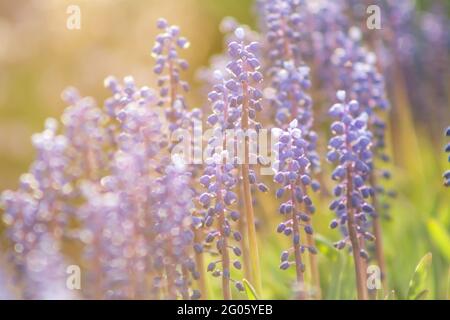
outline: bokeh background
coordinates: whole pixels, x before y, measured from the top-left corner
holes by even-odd
[[[34,156],[30,140],[31,133],[42,130],[44,121],[48,117],[59,118],[65,106],[60,97],[62,90],[69,85],[77,87],[83,95],[93,96],[100,105],[109,93],[103,86],[103,79],[109,75],[121,77],[132,74],[139,85],[152,85],[156,82],[152,71],[153,61],[150,51],[156,33],[155,20],[162,16],[181,27],[183,33],[192,43],[184,55],[191,65],[186,77],[193,89],[187,96],[190,107],[204,103],[201,88],[202,84],[196,75],[199,68],[207,66],[210,57],[222,51],[223,36],[219,29],[220,21],[227,16],[233,16],[240,22],[257,29],[252,0],[86,0],[0,1],[0,190],[17,188],[19,175],[26,171]],[[390,285],[399,297],[405,297],[409,281],[419,260],[429,251],[434,255],[426,282],[430,292],[428,298],[450,298],[450,191],[442,186],[442,173],[449,165],[443,151],[444,141],[443,130],[450,122],[450,106],[448,98],[450,84],[448,47],[439,53],[429,44],[430,36],[414,39],[421,52],[434,51],[428,63],[408,57],[413,67],[401,82],[395,74],[388,79],[390,99],[393,107],[389,133],[389,143],[393,159],[393,185],[398,193],[389,220],[384,222],[385,243]],[[324,237],[320,262],[322,277],[327,298],[351,298],[353,293],[353,277],[350,258],[327,247],[328,242],[337,239],[338,235],[328,230],[327,226],[332,217],[325,203],[320,203],[318,211],[325,216],[318,225],[319,234]],[[261,246],[267,298],[286,298],[292,274],[278,271],[278,256],[284,244],[273,230],[267,229]],[[449,1],[438,1],[440,10],[433,8],[432,1],[418,1],[416,9],[421,20],[418,24],[426,23],[426,12],[434,10],[449,18]],[[277,204],[272,197],[261,198],[258,215],[262,219],[278,221],[275,213]],[[66,29],[67,7],[73,3],[81,7],[81,30]],[[396,57],[401,61],[407,56],[409,42],[406,38],[402,48],[405,56]],[[423,84],[433,78],[439,85],[430,87]],[[217,289],[211,284],[212,293]],[[444,27],[450,29],[448,22]]]

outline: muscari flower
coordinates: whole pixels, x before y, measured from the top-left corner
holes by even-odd
[[[222,259],[209,263],[207,270],[215,276],[222,276],[224,299],[231,299],[229,284],[232,280],[239,291],[243,289],[242,283],[230,278],[230,272],[231,264],[236,269],[241,269],[241,264],[238,259],[241,255],[240,243],[242,236],[236,229],[236,222],[241,214],[233,208],[238,199],[235,191],[238,179],[237,174],[237,167],[233,158],[231,160],[225,145],[231,141],[224,141],[225,130],[233,127],[233,123],[229,121],[229,117],[237,117],[237,111],[229,101],[234,97],[228,88],[222,72],[216,69],[215,76],[216,83],[208,96],[212,108],[212,112],[207,121],[214,131],[214,136],[209,139],[206,152],[209,156],[206,160],[206,166],[203,175],[199,178],[200,184],[208,191],[201,194],[198,199],[201,206],[206,209],[203,221],[204,227],[209,230],[205,240],[205,245],[212,248],[215,243],[215,249]],[[232,263],[231,251],[236,258]],[[217,220],[217,227],[212,226]]]
[[[80,238],[85,244],[84,258],[89,264],[88,279],[97,280],[88,282],[87,296],[103,296],[107,298],[142,298],[150,285],[146,282],[148,272],[152,272],[150,251],[153,245],[152,220],[149,208],[152,201],[152,192],[157,173],[160,150],[164,145],[160,132],[162,127],[154,108],[155,95],[148,87],[137,88],[132,77],[125,77],[123,84],[109,76],[105,81],[105,85],[112,91],[113,96],[105,101],[105,110],[109,118],[107,125],[110,130],[104,134],[111,139],[113,148],[107,150],[110,159],[109,166],[99,181],[83,181],[82,190],[87,203],[80,207],[79,216],[85,226],[80,232]],[[108,215],[107,224],[102,220]]]
[[[154,213],[154,231],[156,235],[155,241],[154,262],[154,267],[158,270],[165,271],[165,279],[157,279],[156,284],[168,283],[168,297],[172,299],[180,295],[184,300],[194,299],[198,299],[200,295],[199,291],[191,289],[192,285],[192,280],[198,280],[199,275],[193,255],[193,243],[194,239],[193,224],[196,223],[191,213],[194,209],[194,205],[192,201],[194,194],[189,186],[190,180],[190,173],[187,171],[182,159],[178,158],[174,162],[167,166],[166,170],[161,178],[157,180],[158,185],[154,193],[154,198],[156,202],[156,207]]]
[[[312,245],[307,244],[305,240],[301,239],[300,229],[303,229],[306,234],[312,235],[313,231],[311,224],[311,215],[315,213],[315,208],[309,195],[309,189],[316,192],[319,188],[317,181],[313,181],[310,174],[311,161],[309,160],[307,151],[309,143],[304,139],[301,129],[298,128],[297,120],[293,120],[290,124],[287,130],[278,131],[279,141],[276,145],[277,155],[277,160],[274,166],[274,181],[281,186],[276,192],[276,197],[280,199],[288,199],[279,206],[279,213],[285,217],[283,222],[278,225],[277,231],[286,235],[292,238],[292,247],[287,250],[282,252],[280,269],[286,270],[292,264],[296,266],[298,281],[303,283],[303,273],[305,269],[305,265],[302,261],[302,255],[306,250],[313,254],[317,253],[316,248]],[[293,256],[292,260],[289,259]]]
[[[337,217],[332,221],[330,227],[335,228],[339,226],[345,238],[334,245],[339,249],[343,249],[349,242],[354,251],[357,247],[362,258],[366,258],[367,254],[359,244],[359,241],[368,240],[373,240],[373,235],[367,231],[366,224],[369,216],[375,216],[376,212],[368,200],[374,193],[374,189],[368,186],[367,177],[370,172],[373,155],[371,149],[373,136],[367,128],[368,115],[364,111],[356,100],[346,101],[346,91],[338,91],[337,96],[339,101],[331,107],[329,113],[331,117],[338,119],[330,125],[333,136],[329,142],[329,151],[327,155],[327,161],[338,164],[332,174],[332,179],[338,183],[332,192],[337,199],[331,203],[330,208],[335,212]]]
[[[157,35],[155,43],[152,49],[152,55],[155,59],[156,63],[153,69],[154,73],[158,75],[158,83],[160,100],[158,101],[158,105],[163,106],[168,106],[167,115],[168,119],[173,123],[177,122],[186,108],[186,101],[180,91],[188,92],[189,86],[187,82],[181,79],[180,72],[187,69],[188,65],[187,61],[179,57],[178,49],[185,49],[189,47],[189,41],[180,35],[180,30],[178,26],[168,24],[166,20],[161,18],[157,22],[157,27],[163,32]]]
[[[4,209],[3,219],[8,227],[6,234],[11,242],[12,248],[9,256],[16,267],[18,279],[18,284],[23,290],[23,297],[30,299],[56,299],[73,298],[75,294],[66,288],[65,279],[65,267],[68,265],[61,252],[61,240],[70,215],[72,211],[68,201],[71,197],[73,190],[70,177],[65,170],[69,160],[66,153],[68,142],[64,136],[57,133],[58,125],[56,119],[47,119],[44,132],[33,135],[32,142],[36,150],[36,159],[33,163],[29,172],[21,176],[19,190],[15,191],[6,191],[2,193],[1,202]]]

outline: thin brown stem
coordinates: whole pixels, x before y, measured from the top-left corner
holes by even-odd
[[[247,279],[252,283],[254,282],[253,276],[251,271],[250,252],[247,233],[246,215],[242,215],[239,219],[239,230],[242,236],[241,244],[243,263],[244,274]],[[239,208],[242,213],[243,210],[243,191],[241,186],[239,186]]]
[[[317,255],[310,252],[308,253],[310,266],[312,282],[313,286],[314,286],[312,294],[312,297],[319,300],[322,298],[321,294],[320,279],[320,275],[318,266]],[[306,234],[306,238],[307,244],[310,247],[315,247],[315,243],[314,236],[310,234]]]
[[[195,257],[194,255],[196,265],[199,272],[198,286],[200,292],[200,296],[202,300],[207,300],[208,298],[205,270],[204,262],[203,253],[201,253],[195,252]],[[202,238],[201,237],[201,231],[197,229],[194,228],[194,243],[201,243]]]
[[[173,74],[173,61],[169,59],[168,64],[169,86],[170,94],[170,100],[169,105],[171,109],[173,109],[177,94],[177,87],[174,75]]]
[[[261,282],[260,267],[258,247],[252,199],[249,178],[249,138],[247,134],[245,134],[244,141],[244,162],[241,167],[244,197],[244,201],[246,216],[248,233],[250,252],[251,254],[253,279],[255,288],[258,294],[261,294]],[[249,127],[248,100],[248,84],[245,82],[242,83],[243,91],[242,115],[241,126],[244,132],[247,132]]]
[[[354,209],[352,205],[352,196],[353,186],[352,177],[353,179],[352,169],[351,165],[347,165],[347,186],[346,190],[347,218],[347,223],[349,236],[351,243],[355,269],[358,300],[368,300],[367,292],[365,284],[366,273],[363,267],[363,263],[362,259],[360,255],[360,245],[357,234],[356,229],[356,224],[354,218]]]

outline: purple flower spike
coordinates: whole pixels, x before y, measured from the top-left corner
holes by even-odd
[[[311,250],[315,250],[313,244],[306,239],[300,239],[300,230],[303,229],[308,235],[312,235],[313,230],[310,217],[315,211],[313,204],[308,195],[311,191],[317,190],[317,188],[312,186],[310,174],[311,174],[311,162],[308,157],[307,148],[308,144],[298,127],[298,120],[292,121],[287,130],[282,132],[278,144],[278,149],[277,157],[279,161],[274,178],[275,183],[281,184],[277,192],[277,197],[282,198],[284,194],[289,195],[280,206],[279,212],[283,215],[285,220],[278,227],[277,231],[283,233],[287,236],[292,237],[293,251],[293,263],[288,263],[289,255],[289,251],[283,251],[281,269],[285,270],[292,264],[296,266],[297,280],[299,283],[303,283],[303,278],[304,267],[302,254],[304,246],[310,246]]]
[[[178,49],[187,49],[190,45],[188,40],[180,36],[179,26],[169,25],[165,19],[159,19],[156,26],[163,31],[156,38],[155,44],[152,49],[152,55],[156,61],[153,71],[159,76],[158,81],[158,86],[160,89],[160,98],[158,105],[162,106],[167,105],[170,109],[170,117],[177,117],[177,112],[186,108],[184,98],[180,91],[188,91],[189,87],[187,82],[181,80],[180,73],[188,68],[187,61],[179,57]]]
[[[237,185],[236,166],[233,160],[229,157],[228,153],[225,149],[226,142],[224,140],[223,145],[217,145],[216,139],[221,141],[221,137],[225,135],[225,131],[230,125],[229,119],[234,116],[235,110],[231,109],[229,101],[233,96],[222,73],[218,69],[215,73],[216,82],[213,89],[209,94],[209,101],[211,105],[212,114],[208,117],[208,122],[213,129],[220,137],[213,137],[208,142],[206,151],[208,155],[204,172],[200,179],[200,183],[208,190],[199,196],[199,201],[206,210],[204,220],[207,222],[205,227],[211,227],[217,220],[217,228],[210,228],[209,235],[206,239],[207,243],[215,242],[215,247],[218,253],[221,257],[221,268],[217,268],[218,261],[213,267],[208,268],[208,272],[221,272],[223,280],[223,286],[222,288],[224,299],[231,299],[230,276],[223,270],[230,270],[231,266],[239,270],[242,266],[238,260],[231,264],[230,253],[230,249],[238,256],[240,256],[241,251],[237,245],[233,246],[230,244],[234,241],[239,242],[240,238],[236,236],[230,236],[237,233],[233,231],[239,218],[240,214],[232,209],[237,200],[235,190]],[[214,118],[214,121],[209,120]]]
[[[338,250],[344,248],[346,243],[350,243],[353,251],[357,280],[358,294],[359,298],[365,298],[366,287],[364,274],[363,265],[360,258],[366,258],[367,254],[359,254],[365,248],[364,239],[373,237],[367,230],[366,226],[367,216],[376,214],[372,206],[368,203],[363,191],[372,167],[372,134],[367,128],[368,114],[364,112],[356,101],[346,102],[346,92],[341,91],[337,93],[339,112],[334,112],[336,105],[330,109],[331,116],[336,119],[337,123],[333,124],[332,128],[344,126],[343,132],[332,129],[333,136],[329,145],[330,153],[337,155],[330,160],[337,165],[332,177],[338,184],[334,193],[339,195],[330,207],[336,213],[337,219],[332,221],[331,227],[335,229],[339,225],[345,238],[335,245]],[[343,142],[338,144],[334,143],[337,139]]]
[[[65,170],[71,161],[68,156],[69,142],[65,136],[57,134],[58,122],[54,119],[47,119],[44,132],[33,135],[32,142],[36,150],[36,159],[30,168],[30,172],[21,176],[19,191],[4,191],[1,196],[1,202],[4,209],[3,219],[8,227],[6,233],[13,249],[10,253],[13,262],[16,268],[19,281],[24,288],[23,299],[68,299],[76,297],[73,293],[67,291],[65,285],[65,260],[61,252],[61,243],[63,232],[67,226],[69,213],[73,211],[69,203],[69,199],[73,198],[72,176]]]

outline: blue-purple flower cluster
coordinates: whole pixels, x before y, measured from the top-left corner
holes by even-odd
[[[58,126],[55,119],[47,119],[44,132],[33,135],[32,141],[36,151],[36,159],[30,168],[30,172],[21,176],[19,191],[5,191],[2,195],[2,201],[5,211],[3,219],[8,227],[7,234],[11,242],[12,248],[10,256],[17,272],[18,284],[23,290],[24,294],[23,298],[36,299],[67,298],[75,296],[65,288],[65,263],[61,250],[61,241],[72,209],[69,204],[73,189],[69,177],[64,170],[70,161],[65,152],[68,146],[67,138],[57,133]]]
[[[332,202],[329,208],[336,213],[337,218],[331,222],[331,228],[340,227],[344,235],[344,239],[336,243],[337,249],[343,249],[350,241],[355,250],[356,245],[360,248],[359,241],[373,240],[373,235],[365,228],[369,216],[375,216],[376,212],[368,200],[373,194],[373,188],[369,187],[367,181],[372,167],[373,155],[371,150],[373,138],[372,133],[367,129],[368,114],[362,110],[357,100],[346,101],[346,91],[337,91],[338,102],[331,107],[329,113],[336,121],[332,123],[331,128],[333,135],[329,142],[329,151],[327,155],[327,160],[337,164],[332,174],[332,180],[339,182],[332,192],[337,199]],[[362,257],[367,258],[367,252],[361,247],[359,253]]]
[[[302,262],[301,254],[308,250],[311,254],[316,254],[316,249],[313,245],[306,244],[306,241],[301,239],[300,229],[303,229],[306,234],[313,235],[313,229],[311,225],[311,215],[315,213],[315,208],[309,195],[310,191],[319,191],[319,183],[311,178],[310,171],[311,163],[307,152],[309,144],[302,135],[302,131],[298,127],[297,120],[293,120],[286,131],[280,130],[279,135],[279,141],[275,147],[277,154],[277,160],[274,164],[275,175],[273,181],[281,186],[276,192],[276,197],[280,199],[286,199],[281,204],[279,208],[279,213],[285,217],[283,222],[278,225],[277,232],[282,233],[288,236],[292,237],[292,247],[287,250],[282,252],[280,269],[286,270],[292,263],[303,273],[306,268]],[[292,253],[294,254],[293,262],[289,259]]]
[[[206,246],[216,250],[221,259],[210,263],[206,270],[216,277],[222,276],[223,280],[224,292],[229,295],[229,280],[231,280],[231,266],[230,249],[236,257],[240,257],[242,252],[239,244],[243,237],[234,224],[240,218],[240,213],[234,209],[237,199],[236,189],[238,180],[236,163],[230,156],[226,148],[227,141],[223,140],[226,128],[233,128],[232,122],[230,125],[229,117],[237,117],[236,105],[230,105],[230,99],[234,99],[232,93],[227,87],[222,71],[216,70],[215,75],[216,84],[208,95],[208,99],[212,107],[212,114],[208,117],[207,121],[214,131],[214,135],[209,139],[206,152],[208,156],[204,173],[200,178],[200,183],[207,191],[199,195],[199,201],[202,207],[206,209],[204,220],[204,225],[208,231],[205,241]],[[237,269],[241,269],[241,262],[237,258],[232,264]],[[242,282],[235,282],[238,289],[243,290]],[[218,268],[218,264],[222,264],[222,268]],[[237,245],[230,245],[234,241]],[[217,227],[213,226],[216,220]]]
[[[183,96],[180,92],[180,89],[188,92],[189,88],[188,83],[180,78],[180,71],[189,68],[187,61],[179,57],[178,48],[185,49],[189,47],[190,43],[186,38],[180,36],[180,30],[178,26],[173,25],[169,25],[165,19],[159,19],[157,22],[157,28],[163,31],[156,38],[155,44],[152,49],[152,55],[157,60],[153,70],[156,74],[161,75],[158,80],[158,85],[160,89],[160,99],[157,104],[161,106],[165,105],[169,106],[171,112],[177,113],[177,109],[185,107],[185,101]],[[171,116],[176,117],[176,113]]]
[[[240,128],[244,133],[250,128],[259,129],[260,125],[256,120],[256,112],[261,110],[260,100],[263,94],[254,85],[262,81],[262,74],[258,71],[260,64],[256,56],[258,42],[252,42],[246,45],[244,41],[246,32],[240,27],[235,30],[234,34],[237,41],[231,41],[228,45],[228,53],[231,60],[226,66],[226,74],[219,70],[214,71],[215,83],[208,97],[212,107],[212,112],[206,120],[213,130],[213,136],[208,140],[206,166],[204,174],[199,181],[208,191],[200,195],[199,201],[203,207],[207,209],[203,224],[210,229],[205,239],[206,243],[214,243],[222,260],[209,263],[207,270],[215,276],[222,276],[224,297],[230,299],[229,286],[231,263],[238,271],[243,267],[239,259],[231,262],[229,251],[232,250],[235,256],[240,257],[242,252],[238,245],[234,246],[229,244],[231,239],[239,243],[242,239],[241,233],[231,226],[239,219],[240,214],[235,208],[238,198],[235,192],[239,178],[238,164],[248,164],[250,155],[246,145],[244,159],[240,159],[241,155],[235,153],[235,148],[241,148],[240,141],[234,130],[232,135],[227,134],[227,129]],[[256,175],[253,170],[249,170],[249,182],[256,185]],[[243,292],[244,288],[240,281],[234,281],[237,289]],[[268,188],[262,183],[257,183],[258,189],[264,192]],[[217,228],[211,228],[215,220],[219,221]],[[222,269],[217,268],[218,263],[222,263]]]
[[[2,203],[5,211],[4,220],[8,226],[8,234],[12,244],[11,256],[19,274],[19,284],[24,288],[25,298],[61,298],[75,295],[65,285],[67,265],[61,247],[65,239],[78,240],[83,246],[82,266],[86,268],[83,296],[89,298],[172,298],[197,299],[200,295],[193,281],[200,277],[194,259],[194,243],[192,171],[185,167],[182,160],[169,162],[170,133],[187,126],[202,115],[197,111],[186,112],[183,96],[177,92],[179,87],[187,89],[187,85],[179,78],[179,69],[187,68],[187,63],[177,56],[176,47],[184,48],[188,46],[187,40],[179,36],[179,29],[159,19],[158,26],[166,31],[158,37],[153,52],[157,57],[156,73],[168,70],[167,79],[159,78],[160,98],[148,87],[138,87],[129,75],[122,83],[112,76],[105,79],[105,85],[113,94],[105,101],[104,108],[98,108],[92,98],[81,98],[76,89],[69,88],[61,95],[69,105],[63,113],[61,134],[58,134],[58,120],[48,119],[44,132],[34,135],[32,140],[37,152],[37,157],[29,172],[22,176],[19,191],[2,193]],[[158,105],[163,105],[170,100],[168,115],[170,132],[166,133]]]

